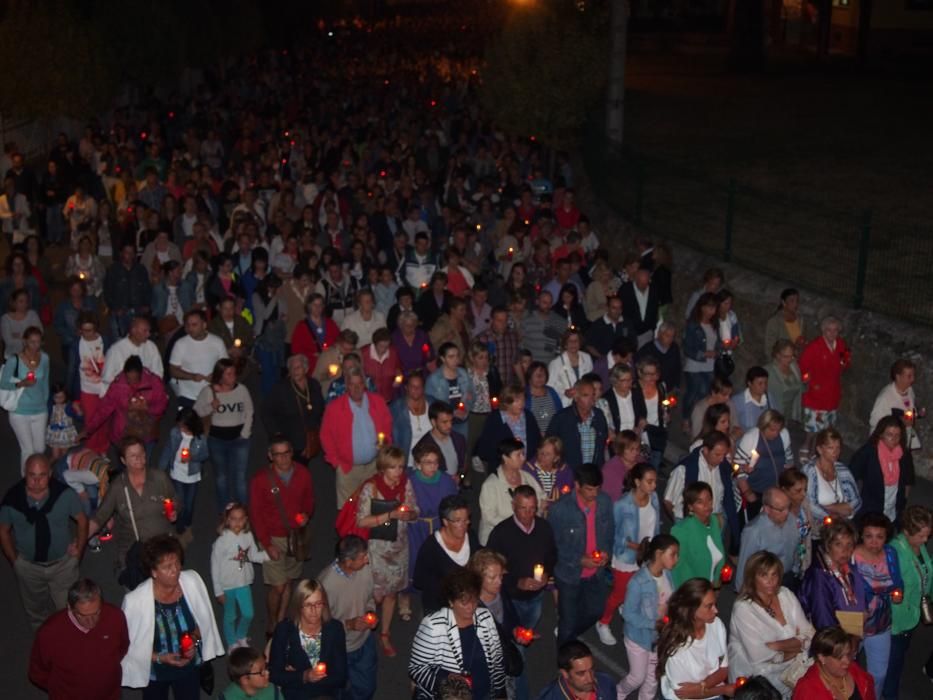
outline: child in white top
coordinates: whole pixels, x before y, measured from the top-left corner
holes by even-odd
[[[270,557],[265,551],[259,550],[250,528],[246,506],[241,503],[230,503],[225,510],[223,529],[213,546],[211,556],[211,573],[215,595],[224,607],[223,624],[225,637],[230,650],[249,645],[248,632],[253,616],[253,603],[250,588],[254,578],[253,564],[268,561]],[[239,608],[239,618],[237,621],[237,608]]]

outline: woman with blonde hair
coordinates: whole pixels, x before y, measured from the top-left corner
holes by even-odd
[[[282,689],[286,700],[299,700],[336,696],[347,683],[347,661],[345,631],[341,622],[331,617],[326,591],[316,579],[303,579],[297,585],[292,595],[289,615],[276,626],[271,642],[268,665],[271,682]]]

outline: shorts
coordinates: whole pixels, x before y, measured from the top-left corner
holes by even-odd
[[[287,538],[272,536],[271,543],[277,547],[283,555],[278,561],[270,560],[262,563],[263,582],[267,585],[278,586],[286,584],[301,577],[302,573],[302,562],[298,561],[293,557],[284,555],[287,549]]]
[[[816,433],[826,428],[832,427],[836,425],[838,416],[837,410],[816,410],[803,407],[803,420],[806,433]]]

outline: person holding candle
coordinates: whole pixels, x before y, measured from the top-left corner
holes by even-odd
[[[766,489],[777,485],[780,474],[787,466],[793,465],[794,459],[790,435],[785,425],[784,416],[776,410],[768,408],[758,417],[757,426],[746,431],[738,442],[735,452],[735,461],[740,467],[735,476],[735,482],[744,503],[745,523],[749,522],[758,514],[762,507],[761,496]]]
[[[613,510],[615,525],[614,547],[611,566],[613,578],[613,588],[607,600],[601,619],[596,624],[596,632],[601,642],[609,647],[617,643],[609,627],[616,610],[624,603],[629,582],[639,569],[638,556],[642,543],[660,533],[661,517],[660,503],[656,493],[657,475],[655,468],[645,463],[638,463],[626,475],[624,485],[624,495],[614,503]]]
[[[514,437],[501,440],[498,444],[499,467],[483,483],[479,498],[479,505],[481,516],[479,531],[479,542],[485,545],[493,528],[512,514],[512,491],[522,484],[534,489],[539,504],[543,504],[545,496],[536,479],[522,468],[525,463],[525,448],[521,441]]]
[[[364,375],[360,369],[352,368],[346,376],[347,393],[328,403],[324,413],[321,431],[321,438],[325,459],[336,471],[336,494],[338,511],[348,497],[367,479],[375,474],[377,450],[392,439],[392,419],[384,400],[377,394],[366,390]]]
[[[372,332],[372,343],[362,347],[359,352],[364,373],[371,382],[376,392],[389,404],[399,393],[404,376],[399,363],[397,353],[391,344],[391,333],[386,327],[381,327]]]
[[[439,317],[449,311],[449,303],[453,293],[448,288],[448,274],[437,269],[431,276],[427,287],[423,289],[416,303],[414,310],[417,315],[422,326],[428,330],[432,329]]]
[[[392,344],[398,355],[402,371],[405,375],[416,369],[427,370],[433,370],[435,357],[433,349],[426,331],[418,326],[418,316],[412,311],[403,311],[398,318],[398,326],[392,336]]]
[[[912,505],[906,508],[902,516],[901,531],[892,541],[890,545],[896,553],[903,584],[900,603],[892,605],[892,634],[889,661],[882,694],[887,700],[894,700],[899,697],[901,679],[909,645],[921,619],[921,602],[924,596],[933,596],[933,563],[926,545],[933,530],[933,514],[926,506]]]
[[[814,661],[812,665],[797,683],[793,691],[792,700],[847,700],[853,698],[860,698],[870,700],[877,697],[873,678],[855,662],[855,655],[851,635],[840,626],[831,626],[819,630],[814,636],[810,645],[810,653]]]
[[[392,442],[397,445],[406,453],[408,466],[416,463],[412,452],[423,436],[433,429],[429,417],[429,404],[434,402],[434,398],[425,396],[425,377],[423,372],[417,370],[404,377],[402,385],[403,394],[389,404],[393,431]]]
[[[222,530],[212,547],[210,561],[214,595],[224,607],[223,626],[229,651],[249,644],[248,633],[253,617],[253,604],[251,586],[254,579],[253,564],[269,561],[269,554],[258,548],[250,527],[247,507],[244,503],[235,502],[227,505],[225,509]]]
[[[661,367],[653,357],[645,357],[637,365],[639,397],[644,404],[644,430],[650,450],[650,462],[658,469],[661,465],[668,438],[668,425],[670,424],[672,411],[678,400],[661,382]]]
[[[862,578],[866,595],[866,612],[864,646],[866,661],[866,670],[871,674],[880,693],[884,686],[890,655],[893,607],[903,603],[904,587],[897,554],[893,547],[887,543],[893,535],[894,527],[887,517],[879,513],[867,512],[859,518],[860,542],[855,548],[852,560],[856,574]]]
[[[467,370],[474,389],[474,399],[468,422],[467,458],[474,470],[481,472],[485,471],[482,460],[475,453],[475,447],[482,433],[489,415],[493,409],[498,409],[498,398],[503,386],[499,372],[495,365],[491,363],[489,345],[475,340],[470,346],[467,358]],[[495,397],[497,405],[493,406]]]
[[[842,624],[850,633],[860,637],[864,636],[864,622],[866,610],[866,593],[864,579],[854,571],[851,560],[856,542],[856,532],[854,526],[847,520],[837,518],[823,528],[821,546],[815,549],[812,563],[804,576],[798,596],[808,617],[818,630]]]
[[[356,297],[356,310],[349,313],[343,318],[340,325],[341,329],[349,329],[355,331],[358,337],[358,344],[362,347],[369,345],[373,342],[373,334],[376,330],[386,327],[386,320],[384,315],[376,309],[374,292],[367,288],[358,290]]]
[[[526,462],[522,469],[533,476],[541,487],[541,491],[545,494],[543,512],[546,513],[549,505],[559,499],[562,495],[571,491],[574,485],[574,476],[573,469],[562,460],[563,445],[560,438],[552,436],[543,438],[538,448],[534,461]]]
[[[468,432],[468,417],[474,401],[474,390],[468,373],[461,365],[461,353],[454,343],[446,343],[438,348],[439,365],[437,369],[428,376],[425,386],[426,393],[442,401],[449,403],[454,409],[453,420],[453,429],[466,439]]]
[[[791,570],[799,541],[798,531],[795,522],[790,519],[790,499],[784,491],[776,485],[768,488],[762,495],[763,510],[742,530],[738,561],[734,578],[736,590],[741,590],[743,583],[743,579],[746,563],[754,554],[764,551],[774,554],[782,563],[782,573]]]
[[[796,527],[797,541],[791,568],[785,572],[783,584],[791,590],[796,593],[804,573],[809,566],[812,558],[813,539],[812,534],[816,525],[811,505],[807,495],[808,480],[806,475],[795,467],[789,467],[783,471],[779,479],[779,485],[789,499],[790,503],[789,517]]]
[[[207,440],[203,437],[203,422],[193,409],[183,409],[178,415],[175,426],[171,429],[168,440],[159,457],[158,466],[171,477],[175,491],[180,500],[181,512],[176,522],[176,531],[185,544],[189,544],[193,537],[190,532],[194,511],[194,506],[199,484],[202,478],[203,466],[209,456]]]
[[[200,666],[225,653],[207,589],[201,577],[194,570],[183,570],[184,551],[179,541],[168,535],[159,535],[146,540],[142,548],[141,561],[148,577],[124,598],[122,608],[128,623],[129,649],[122,663],[123,671],[122,686],[142,689],[143,699],[167,698],[170,688],[176,700],[194,700],[200,697]]]
[[[661,627],[657,649],[657,664],[661,695],[666,700],[679,700],[685,697],[707,700],[733,695],[735,687],[727,682],[729,674],[726,629],[718,615],[715,590],[709,580],[704,578],[689,578],[680,585],[669,599],[667,615],[669,623]],[[681,556],[688,546],[681,541]]]
[[[554,572],[558,593],[559,617],[557,640],[558,645],[576,637],[596,623],[603,613],[610,589],[602,569],[611,562],[610,553],[614,551],[614,534],[613,505],[608,496],[600,491],[602,475],[598,467],[592,464],[584,464],[575,470],[575,490],[563,496],[549,508],[548,520],[554,530],[558,557]]]
[[[325,314],[325,303],[323,295],[315,293],[308,295],[302,305],[305,314],[296,324],[287,324],[294,329],[290,337],[291,353],[304,355],[308,360],[309,374],[314,374],[318,363],[319,356],[329,348],[337,346],[341,339],[341,331],[335,322]],[[286,312],[286,319],[290,319],[290,308]],[[351,343],[355,347],[358,337]],[[284,289],[288,288],[290,284],[286,284]]]
[[[320,430],[324,409],[324,403],[320,383],[308,375],[308,360],[304,355],[292,354],[286,362],[287,376],[277,382],[265,397],[261,414],[268,434],[279,432],[286,436],[292,448],[295,461],[306,465],[321,451]]]
[[[101,377],[105,389],[109,387],[120,372],[124,371],[126,360],[133,356],[140,358],[141,365],[154,375],[161,381],[164,376],[164,367],[161,353],[157,345],[150,339],[151,331],[151,325],[149,319],[145,317],[137,317],[132,320],[127,335],[114,342],[107,350]]]
[[[746,560],[742,569],[742,583],[731,615],[729,649],[730,677],[734,679],[741,676],[764,675],[781,694],[783,698],[789,698],[794,685],[806,669],[810,642],[815,632],[794,593],[780,584],[785,571],[780,559],[769,551],[758,551]]]
[[[617,684],[617,697],[627,698],[637,689],[639,700],[654,700],[657,692],[657,653],[656,649],[660,627],[667,616],[668,603],[674,591],[673,580],[670,573],[678,560],[680,547],[673,535],[655,534],[651,539],[645,538],[638,544],[637,559],[641,566],[628,582],[622,614],[624,622],[625,648],[630,672]]]
[[[582,350],[583,332],[574,327],[566,329],[562,337],[560,346],[562,351],[555,359],[551,361],[548,368],[549,386],[555,390],[560,397],[564,407],[570,406],[573,400],[575,384],[586,374],[593,371],[593,361],[589,354]]]
[[[788,340],[798,351],[803,349],[810,337],[810,329],[807,325],[803,316],[799,313],[800,297],[798,290],[789,287],[781,292],[779,304],[776,311],[768,320],[765,327],[765,340],[764,347],[765,353],[771,352],[777,342],[781,340]]]
[[[921,415],[922,410],[917,407],[913,385],[916,378],[916,367],[911,360],[903,358],[896,361],[892,366],[890,372],[891,383],[884,387],[878,395],[873,405],[869,421],[869,428],[873,431],[881,419],[890,415],[900,417],[903,421],[908,434],[907,443],[910,450],[918,450],[921,446],[915,427],[915,422]]]
[[[915,480],[913,457],[906,441],[906,431],[903,421],[895,416],[886,416],[879,421],[867,443],[857,450],[851,458],[850,469],[861,488],[862,503],[859,512],[882,512],[897,525],[904,509],[910,489]]]
[[[699,296],[688,317],[683,346],[685,357],[684,371],[686,382],[683,404],[683,416],[689,416],[696,402],[708,394],[714,375],[714,362],[720,348],[718,335],[714,319],[717,307],[715,294],[707,292]]]
[[[208,327],[209,332],[222,340],[227,352],[228,356],[236,362],[238,371],[242,374],[247,368],[247,362],[251,359],[255,339],[253,326],[238,311],[238,300],[231,297],[226,297],[219,302],[217,309],[217,313],[212,317]]]
[[[713,517],[713,491],[705,481],[697,481],[684,488],[684,519],[676,523],[671,530],[671,534],[676,537],[681,546],[680,557],[672,572],[675,586],[679,586],[690,578],[702,578],[711,582],[717,587],[731,580],[732,567],[725,564],[725,554],[718,517]]]
[[[48,414],[50,359],[42,349],[43,335],[40,328],[32,326],[23,331],[23,349],[8,359],[0,372],[0,388],[10,392],[19,390],[19,395],[14,409],[8,411],[8,419],[20,448],[20,470],[24,473],[26,461],[31,455],[44,453]]]
[[[789,419],[799,423],[802,419],[802,411],[801,400],[804,384],[800,370],[795,359],[796,355],[795,346],[790,340],[782,339],[776,342],[771,351],[771,361],[764,367],[768,374],[768,393],[773,400],[773,406]]]
[[[814,538],[818,539],[824,520],[839,518],[851,520],[862,507],[862,500],[856,480],[849,468],[839,460],[842,449],[842,437],[835,428],[828,428],[817,433],[814,442],[815,456],[801,470],[807,478],[807,498],[812,510],[814,521]]]
[[[829,315],[822,320],[820,325],[821,335],[808,343],[802,351],[799,360],[799,366],[807,386],[802,398],[805,428],[810,438],[825,427],[834,427],[837,422],[837,412],[842,394],[841,380],[843,372],[849,367],[851,360],[851,353],[845,341],[840,335],[842,328],[841,320]]]
[[[417,519],[419,513],[413,487],[405,472],[405,453],[397,446],[383,446],[376,456],[376,475],[363,484],[359,494],[356,525],[369,530],[368,554],[374,583],[374,600],[381,608],[380,640],[383,652],[388,658],[397,655],[389,635],[398,593],[407,587],[409,558],[408,524]]]
[[[525,393],[519,385],[508,385],[502,389],[499,399],[499,408],[492,411],[486,421],[475,452],[492,472],[499,461],[497,447],[504,440],[515,438],[524,444],[528,455],[535,455],[542,439],[538,424],[533,415],[526,407]]]
[[[288,617],[277,624],[271,641],[268,664],[270,681],[281,688],[285,700],[303,700],[313,698],[332,698],[337,696],[345,686],[348,678],[348,665],[344,625],[332,615],[325,586],[313,579],[303,579],[296,585]]]
[[[465,569],[453,572],[444,578],[442,585],[444,607],[426,616],[421,622],[412,644],[408,673],[415,687],[413,697],[417,700],[432,700],[441,681],[450,676],[468,677],[474,698],[490,698],[497,700],[506,698],[506,680],[502,647],[493,614],[484,607],[478,607],[482,586],[480,577],[472,571]]]
[[[205,312],[199,309],[192,309],[185,313],[185,334],[176,340],[171,350],[169,361],[169,373],[172,379],[172,385],[178,400],[179,407],[193,406],[204,388],[212,384],[210,373],[216,369],[217,362],[228,357],[227,349],[221,339],[207,330],[207,318]]]
[[[686,517],[683,506],[684,488],[699,480],[709,484],[713,495],[712,503],[713,513],[722,514],[720,525],[728,522],[731,532],[733,523],[736,519],[734,501],[731,501],[732,470],[727,460],[729,450],[731,443],[727,435],[719,431],[712,431],[705,435],[699,447],[693,449],[672,471],[668,480],[663,498],[664,506],[669,516],[676,522]]]

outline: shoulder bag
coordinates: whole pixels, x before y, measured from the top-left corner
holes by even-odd
[[[129,590],[133,590],[147,578],[147,574],[143,569],[141,555],[142,544],[138,530],[127,484],[125,474],[123,489],[135,539],[125,555],[123,571],[118,575],[118,582]]]
[[[305,561],[310,558],[312,537],[310,519],[301,524],[289,522],[280,490],[276,484],[270,471],[267,475],[270,485],[270,489],[276,503],[283,524],[286,530],[287,548],[286,554],[299,561]]]
[[[0,388],[0,407],[11,413],[15,411],[26,387],[20,387],[9,390]],[[20,366],[18,353],[15,357],[15,366],[12,378],[14,380],[22,379],[18,377]],[[1,374],[3,369],[0,369]]]

